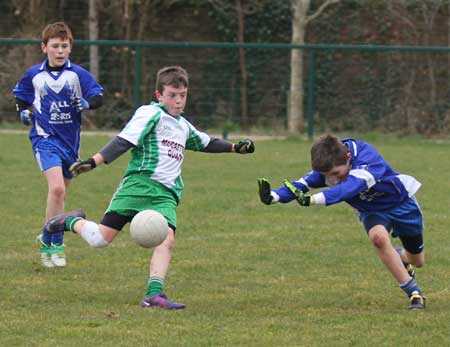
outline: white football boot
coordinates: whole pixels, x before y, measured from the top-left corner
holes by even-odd
[[[46,244],[42,241],[42,234],[39,234],[36,238],[35,240],[38,245],[40,253],[40,255],[41,265],[47,268],[51,268],[55,266],[51,258],[52,254],[52,247]]]
[[[51,260],[54,265],[58,267],[65,267],[66,265],[66,259],[64,250],[65,246],[64,244],[58,245],[52,244],[51,251]]]

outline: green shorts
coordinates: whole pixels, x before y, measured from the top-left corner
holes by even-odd
[[[105,213],[112,212],[127,216],[133,216],[140,211],[149,209],[154,210],[159,212],[167,219],[168,223],[176,227],[176,215],[177,201],[173,193],[166,187],[160,183],[149,178],[143,174],[135,174],[123,178],[113,196]]]

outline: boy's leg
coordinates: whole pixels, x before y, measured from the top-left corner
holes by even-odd
[[[378,256],[382,261],[397,281],[397,282],[401,284],[408,280],[410,277],[403,264],[397,252],[393,246],[390,240],[389,233],[383,225],[375,225],[369,230],[368,235],[370,240],[374,246],[376,252]]]
[[[64,243],[64,232],[60,232],[52,234],[51,251],[51,260],[55,266],[62,267],[66,266],[65,244]],[[62,202],[62,207],[63,205],[62,211],[64,211],[65,198],[67,194],[68,187],[70,186],[71,180],[67,178],[63,177],[64,181],[64,185],[65,189],[64,199]]]
[[[49,220],[45,226],[50,233],[53,233],[63,231],[71,231],[80,235],[91,247],[98,248],[102,248],[108,246],[118,234],[119,230],[100,224],[100,225],[85,219],[85,215],[83,211],[79,210],[75,210],[54,217]]]
[[[50,168],[45,171],[45,175],[47,180],[48,186],[47,204],[46,211],[46,220],[50,219],[50,218],[63,213],[64,211],[64,205],[66,193],[66,187],[69,183],[64,179],[61,166],[55,166]]]
[[[415,269],[413,265],[407,260],[405,253],[405,249],[400,247],[396,247],[398,248],[395,248],[402,261],[403,264],[409,275],[414,278],[415,276]]]
[[[407,295],[410,301],[408,309],[421,309],[425,308],[425,298],[413,277],[410,276],[403,264],[402,260],[393,246],[390,240],[389,234],[384,225],[374,225],[368,232],[369,238],[374,246],[379,257],[400,285],[400,287]]]
[[[45,220],[47,221],[49,218],[63,212],[66,189],[66,185],[62,173],[59,157],[54,153],[46,148],[48,150],[41,150],[38,163],[41,167],[45,167],[55,165],[45,170],[44,173],[46,177],[48,188]],[[63,232],[56,236],[50,235],[44,227],[42,230],[42,234],[36,238],[40,250],[41,262],[43,266],[48,267],[58,266],[62,267],[66,265],[66,261],[63,247]],[[55,252],[53,244],[57,244],[58,248]],[[56,237],[56,242],[52,239]],[[53,266],[49,266],[51,262]]]
[[[407,262],[419,268],[423,266],[425,262],[425,258],[423,250],[422,252],[418,254],[414,254],[409,252],[405,249],[403,253],[404,256]]]
[[[106,213],[101,223],[113,227],[122,222],[122,226],[131,221],[136,212],[149,209],[159,211],[166,219],[169,225],[169,231],[166,240],[160,245],[154,249],[150,264],[150,271],[146,294],[140,305],[145,308],[150,307],[157,307],[169,309],[177,309],[184,308],[185,305],[171,302],[164,294],[164,282],[172,254],[172,250],[174,246],[174,236],[176,228],[176,216],[177,200],[173,193],[160,183],[147,178],[145,175],[131,175],[123,179],[113,197]],[[147,196],[149,199],[142,199],[142,196]],[[124,223],[124,218],[127,218]]]
[[[407,235],[403,235],[402,232],[399,236],[404,248],[403,248],[401,253],[401,257],[403,261],[411,264],[419,268],[424,266],[425,262],[423,237],[422,234],[414,235],[411,236]]]
[[[167,273],[173,250],[175,244],[175,240],[174,231],[169,227],[168,235],[166,239],[163,243],[158,246],[154,248],[153,254],[151,258],[150,264],[150,268],[149,272],[151,277],[158,277],[164,279]]]
[[[419,268],[423,266],[425,262],[424,254],[423,227],[423,219],[422,212],[416,199],[415,198],[411,198],[396,209],[391,212],[390,216],[392,223],[393,233],[399,236],[403,246],[404,247],[398,250],[403,262],[407,264],[411,264]]]
[[[159,307],[169,309],[184,309],[186,305],[170,301],[163,293],[164,289],[164,280],[168,270],[172,254],[173,248],[175,244],[175,233],[173,229],[169,227],[168,235],[165,241],[160,245],[154,249],[152,257],[151,257],[149,273],[150,273],[148,284],[147,292],[141,304],[142,307],[147,308]]]

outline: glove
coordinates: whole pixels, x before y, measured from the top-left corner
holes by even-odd
[[[89,159],[82,161],[77,161],[70,166],[69,170],[73,177],[75,177],[82,173],[84,173],[90,171],[96,167],[96,164],[93,158],[89,158]]]
[[[292,183],[285,179],[283,180],[283,184],[294,196],[298,203],[302,206],[310,206],[311,200],[311,196],[304,193],[299,189],[295,187]]]
[[[244,154],[253,153],[255,150],[254,142],[252,140],[248,139],[241,141],[234,145],[235,152],[236,152],[240,154]]]
[[[75,97],[72,101],[72,106],[79,112],[81,112],[89,108],[90,107],[88,101],[81,97]]]
[[[33,114],[31,111],[26,109],[27,110],[22,110],[20,113],[20,120],[24,125],[28,126],[30,125],[32,120]]]
[[[260,178],[259,180],[258,178],[259,195],[262,202],[267,205],[274,203],[272,194],[271,193],[270,183],[264,178]]]

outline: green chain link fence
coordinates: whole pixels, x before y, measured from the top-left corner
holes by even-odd
[[[105,88],[105,102],[103,107],[87,115],[87,126],[99,128],[121,128],[137,106],[152,100],[156,73],[159,68],[169,65],[180,65],[186,68],[190,75],[189,101],[186,110],[188,118],[201,128],[234,131],[242,130],[241,80],[242,76],[239,61],[239,49],[245,49],[247,76],[248,123],[251,131],[260,130],[273,134],[285,132],[287,122],[290,76],[290,49],[302,49],[304,54],[304,112],[308,137],[312,139],[314,132],[333,131],[374,131],[449,135],[450,48],[445,47],[363,46],[340,45],[239,44],[233,43],[102,41],[84,41],[76,40],[70,60],[89,69],[89,45],[99,46],[99,81]],[[3,58],[0,64],[0,121],[5,122],[17,122],[11,90],[26,68],[43,60],[39,40],[0,39],[0,51]]]

